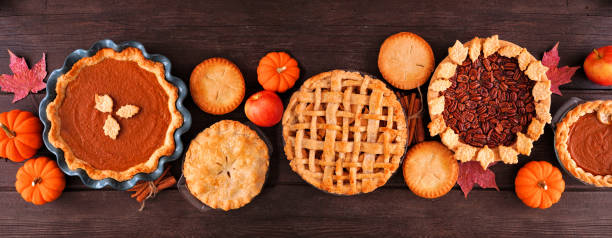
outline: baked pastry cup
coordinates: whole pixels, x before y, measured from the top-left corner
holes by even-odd
[[[567,112],[561,121],[557,123],[555,134],[555,147],[559,161],[568,172],[578,179],[588,184],[600,187],[612,187],[612,151],[612,141],[609,137],[612,133],[612,126],[610,122],[612,118],[612,100],[597,100],[591,101],[583,102]]]
[[[436,141],[428,141],[414,145],[407,153],[403,165],[403,171],[404,179],[407,185],[413,193],[418,196],[431,199],[440,197],[448,193],[456,183],[458,178],[459,166],[451,151],[442,144]]]
[[[133,41],[116,44],[110,40],[100,40],[87,50],[79,49],[68,55],[62,67],[53,71],[47,81],[47,94],[41,102],[39,110],[41,120],[44,126],[43,139],[47,148],[57,157],[58,166],[68,175],[80,177],[84,184],[92,188],[98,189],[107,186],[123,190],[131,188],[140,181],[149,181],[157,179],[163,173],[165,164],[176,159],[182,154],[183,148],[180,136],[186,132],[191,125],[191,117],[189,111],[181,104],[188,92],[186,85],[181,80],[170,73],[171,63],[166,57],[158,54],[149,54],[142,44]],[[73,154],[67,145],[59,135],[59,126],[57,122],[61,121],[61,117],[57,117],[56,111],[58,104],[58,90],[66,86],[66,79],[70,78],[68,74],[74,74],[74,70],[95,59],[99,60],[104,57],[129,58],[128,60],[135,60],[147,65],[154,67],[157,73],[155,77],[166,82],[165,85],[169,88],[175,90],[176,96],[167,102],[168,111],[178,111],[173,118],[168,127],[168,132],[162,139],[169,149],[159,150],[168,153],[158,153],[145,157],[146,163],[138,164],[127,170],[121,171],[102,171],[90,166]],[[107,113],[118,119],[120,116],[114,113],[123,104],[119,104],[113,112]],[[93,109],[93,96],[85,101],[91,100]],[[99,129],[99,133],[104,133],[101,125]],[[92,146],[92,150],[97,148]]]
[[[435,66],[435,61],[432,49],[428,43],[421,37],[411,32],[400,32],[388,37],[381,46],[378,58],[378,67],[384,79],[395,87],[404,90],[413,89],[422,85],[428,80]]]
[[[406,122],[403,110],[395,94],[380,80],[359,73],[340,70],[334,70],[316,75],[305,81],[298,91],[293,94],[284,113],[282,121],[285,154],[290,162],[290,167],[306,181],[321,190],[331,193],[343,195],[351,195],[370,192],[385,184],[398,167],[405,152],[407,136]]]
[[[544,125],[551,122],[551,116],[549,112],[551,100],[550,81],[545,75],[548,68],[544,66],[524,48],[507,41],[499,40],[497,35],[482,39],[477,37],[464,44],[458,41],[449,49],[449,54],[436,68],[429,85],[427,97],[431,122],[428,126],[431,136],[440,135],[442,141],[447,147],[455,152],[455,157],[461,161],[479,161],[483,168],[495,161],[501,161],[508,164],[518,163],[518,154],[529,155],[534,142],[544,133]]]
[[[237,108],[241,103],[245,94],[245,83],[242,73],[236,65],[227,59],[218,57],[205,60],[195,67],[191,75],[189,84],[192,98],[199,108],[208,113],[216,115],[220,115],[228,113]]]
[[[239,122],[230,120],[223,120],[214,124],[197,135],[192,141],[186,153],[183,168],[183,174],[189,192],[203,203],[212,208],[226,210],[237,209],[249,203],[255,196],[259,194],[264,184],[269,165],[269,156],[267,144],[261,139],[257,133],[247,126]]]

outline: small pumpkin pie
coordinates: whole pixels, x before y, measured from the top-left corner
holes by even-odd
[[[158,168],[158,158],[174,153],[175,145],[173,134],[182,124],[183,118],[175,106],[178,96],[178,89],[165,79],[163,64],[146,59],[138,48],[125,48],[120,53],[108,48],[99,50],[94,56],[83,58],[76,62],[69,71],[58,78],[55,89],[57,96],[47,107],[46,111],[51,125],[49,135],[49,142],[63,151],[66,163],[71,170],[82,169],[93,179],[113,178],[118,181],[130,180],[136,173],[149,173]]]
[[[612,187],[612,100],[589,101],[579,105],[568,112],[562,121],[557,124],[557,129],[555,135],[555,145],[560,161],[567,170],[577,178],[585,182],[596,186],[605,187]]]
[[[269,164],[268,147],[258,134],[247,126],[239,122],[230,120],[224,120],[214,124],[197,135],[192,141],[186,153],[183,172],[188,190],[199,200],[211,208],[226,210],[239,208],[249,203],[262,190]]]
[[[549,111],[551,100],[550,81],[546,75],[548,69],[525,49],[511,42],[501,40],[495,35],[484,39],[477,37],[466,43],[456,42],[448,50],[448,55],[438,66],[433,75],[428,88],[427,99],[432,122],[428,125],[431,136],[440,135],[442,142],[455,153],[455,158],[463,162],[470,161],[478,161],[484,169],[493,161],[501,161],[507,164],[517,164],[519,154],[530,155],[534,143],[544,132],[544,126],[552,121]]]

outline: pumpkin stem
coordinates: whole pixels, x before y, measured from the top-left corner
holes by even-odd
[[[276,69],[278,73],[282,73],[285,69],[286,70],[287,67],[285,66],[281,67],[280,67]]]
[[[36,177],[32,182],[32,186],[34,187],[35,185],[40,183],[42,182],[42,178],[38,177]]]
[[[539,187],[545,190],[549,189],[548,188],[548,187],[545,181],[539,181],[537,184]]]
[[[0,128],[2,128],[2,129],[7,136],[7,137],[12,138],[14,138],[16,136],[15,132],[11,131],[7,126],[0,122]]]

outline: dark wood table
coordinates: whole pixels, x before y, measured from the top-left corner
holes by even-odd
[[[87,48],[97,40],[108,38],[118,42],[132,40],[142,42],[149,51],[167,56],[173,62],[172,73],[187,81],[193,67],[206,58],[220,56],[230,59],[240,67],[247,81],[247,96],[262,89],[255,78],[258,61],[267,52],[274,50],[288,51],[298,60],[302,71],[298,85],[310,76],[336,68],[360,70],[381,78],[377,66],[378,47],[386,37],[402,30],[419,34],[431,44],[438,63],[455,40],[466,41],[476,36],[485,37],[494,34],[527,48],[538,58],[559,40],[561,65],[581,65],[591,49],[612,43],[612,1],[571,0],[503,1],[321,1],[270,2],[225,0],[216,2],[191,1],[78,1],[0,0],[0,49],[10,49],[18,55],[26,57],[31,65],[39,59],[42,52],[47,52],[47,71],[58,68],[69,53],[78,48]],[[87,188],[75,177],[67,178],[67,187],[59,200],[39,207],[24,202],[14,188],[15,173],[22,164],[0,161],[0,236],[134,236],[285,236],[496,236],[610,236],[612,229],[612,190],[587,186],[564,173],[567,187],[559,203],[547,210],[531,209],[522,204],[514,192],[513,181],[518,169],[530,160],[545,160],[559,166],[554,154],[552,128],[548,126],[529,157],[521,157],[518,165],[497,164],[493,168],[500,191],[475,188],[466,200],[458,186],[441,199],[426,200],[413,195],[404,184],[401,173],[396,173],[385,186],[369,194],[347,197],[329,195],[313,188],[291,170],[280,148],[280,130],[278,126],[263,129],[275,146],[269,178],[261,194],[245,207],[231,212],[212,211],[200,213],[185,201],[176,188],[164,191],[147,203],[145,211],[137,212],[140,205],[125,192],[108,189],[94,190]],[[583,70],[578,70],[571,84],[562,86],[563,96],[552,95],[552,113],[565,101],[575,96],[587,99],[612,99],[610,88],[597,86],[587,80]],[[186,103],[193,116],[193,127],[182,139],[188,143],[202,129],[221,119],[244,119],[243,106],[224,116],[213,116],[201,112],[188,97]],[[17,108],[37,112],[37,105],[46,92],[42,91],[12,105],[12,94],[0,93],[0,112]],[[0,72],[10,74],[8,54],[0,50]],[[286,104],[291,92],[280,94]],[[174,176],[180,176],[180,170],[174,169]],[[50,155],[45,149],[40,154]]]

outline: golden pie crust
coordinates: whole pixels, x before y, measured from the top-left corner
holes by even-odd
[[[449,49],[449,56],[442,60],[433,74],[428,90],[427,97],[430,116],[432,121],[428,126],[431,136],[440,134],[442,142],[450,149],[455,152],[455,158],[463,162],[470,161],[479,161],[483,168],[487,168],[489,164],[495,161],[502,161],[507,164],[514,164],[518,162],[518,154],[529,155],[533,145],[533,141],[537,140],[544,132],[545,123],[550,123],[552,118],[549,111],[551,102],[550,80],[545,76],[548,68],[544,66],[524,48],[507,41],[499,40],[497,35],[486,38],[475,38],[464,44],[456,44]],[[442,113],[444,109],[444,97],[440,93],[450,87],[449,78],[455,75],[457,63],[466,60],[475,60],[482,54],[486,57],[496,52],[508,58],[517,58],[520,70],[524,72],[531,80],[537,81],[532,91],[536,114],[528,125],[527,135],[517,131],[517,141],[509,146],[500,145],[494,148],[490,148],[486,145],[481,148],[462,143],[455,131],[446,125]]]
[[[370,192],[383,185],[398,168],[406,147],[407,133],[405,115],[396,95],[380,80],[354,72],[335,70],[316,75],[305,81],[299,90],[292,95],[282,120],[285,153],[292,169],[310,184],[324,191],[337,194],[348,195]]]
[[[422,38],[414,33],[406,32],[400,32],[388,37],[381,46],[378,61],[378,66],[383,78],[396,88],[407,90],[415,88],[420,86],[426,82],[434,69],[435,63],[433,52],[429,44]]]
[[[208,113],[216,115],[220,115],[228,113],[232,111],[240,105],[245,94],[245,83],[242,73],[236,65],[230,61],[224,58],[210,58],[199,64],[193,71],[190,78],[190,87],[191,95],[194,101],[199,108]]]
[[[407,185],[413,193],[418,196],[431,199],[440,197],[448,193],[453,187],[458,179],[459,167],[457,160],[455,160],[451,151],[441,143],[434,141],[430,141],[420,143],[414,146],[408,151],[404,160],[403,169],[404,179]]]
[[[175,104],[178,97],[178,92],[177,88],[165,79],[163,64],[146,59],[138,48],[127,48],[120,52],[117,52],[110,48],[106,48],[98,51],[94,56],[83,58],[76,62],[69,72],[60,76],[57,80],[56,91],[57,95],[55,99],[49,103],[46,109],[47,116],[51,124],[49,135],[49,141],[56,147],[63,151],[65,160],[68,166],[71,170],[84,169],[90,178],[98,180],[108,178],[112,178],[118,181],[123,181],[128,180],[138,173],[152,173],[158,166],[158,158],[169,155],[175,150],[175,144],[173,136],[175,130],[182,125],[182,116],[176,108]],[[61,118],[58,114],[61,105],[66,96],[66,91],[71,82],[76,79],[80,71],[89,66],[99,63],[106,59],[112,59],[122,61],[132,61],[138,64],[139,67],[154,74],[159,84],[168,95],[167,110],[169,110],[171,117],[171,121],[163,139],[163,145],[156,149],[150,156],[146,162],[137,164],[123,171],[105,170],[97,169],[75,155],[64,139],[60,136]]]
[[[228,120],[224,120],[214,124],[197,135],[190,145],[186,153],[183,171],[187,186],[191,194],[211,208],[227,210],[239,208],[249,203],[254,197],[260,193],[264,183],[269,164],[268,148],[265,143],[256,133],[247,126],[239,122]]]
[[[577,178],[587,183],[601,187],[612,187],[612,175],[595,175],[578,166],[576,162],[573,160],[568,148],[571,128],[573,124],[586,114],[595,113],[606,115],[609,119],[612,114],[612,100],[599,100],[595,101],[591,101],[580,104],[568,112],[565,116],[562,121],[557,124],[555,135],[555,146],[560,161],[567,171],[568,171]]]

